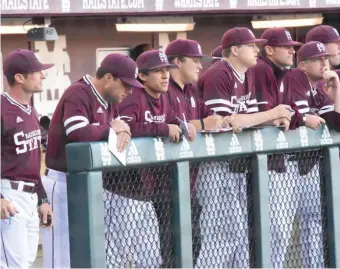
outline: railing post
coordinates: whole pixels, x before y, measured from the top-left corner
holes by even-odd
[[[189,162],[177,162],[173,170],[173,215],[172,224],[173,222],[175,264],[176,268],[193,268],[192,237],[191,214],[190,185]]]
[[[325,148],[324,154],[325,158],[324,163],[326,193],[327,212],[328,236],[330,262],[329,267],[334,268],[340,267],[340,212],[339,208],[340,202],[340,171],[339,148],[337,147],[332,147],[328,148]]]
[[[85,172],[70,174],[67,175],[68,214],[69,218],[70,257],[71,267],[74,268],[102,268],[106,267],[105,244],[104,215],[103,190],[102,185],[102,174],[101,170],[96,172]]]
[[[267,160],[267,156],[263,154],[258,154],[252,157],[252,186],[253,192],[252,203],[254,226],[255,255],[255,268],[271,268],[272,266],[270,256],[271,258],[270,238],[269,197],[269,180]]]

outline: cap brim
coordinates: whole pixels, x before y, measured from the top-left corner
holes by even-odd
[[[185,55],[167,55],[168,59],[170,57],[176,57],[180,56],[187,57],[197,58],[201,58],[202,61],[210,61],[212,60],[212,56],[208,55],[192,54],[187,54]]]
[[[122,81],[130,86],[138,88],[144,88],[144,87],[137,79],[133,79],[129,78],[120,77],[118,78],[122,80]]]
[[[41,69],[38,71],[46,70],[54,66],[56,64],[42,64]]]
[[[178,66],[174,64],[166,63],[162,63],[164,64],[160,64],[151,68],[145,69],[139,69],[139,72],[144,71],[153,70],[161,68],[178,68]]]
[[[340,35],[339,37],[333,40],[331,40],[328,42],[325,43],[337,42],[340,42]]]
[[[301,59],[300,60],[300,61],[304,61],[310,59],[314,59],[320,57],[329,56],[333,56],[336,54],[332,54],[325,52],[321,53],[320,53],[316,55]]]

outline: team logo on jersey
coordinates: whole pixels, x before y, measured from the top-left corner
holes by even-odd
[[[283,82],[281,82],[280,87],[280,92],[283,93],[284,91],[284,86]]]
[[[36,149],[40,148],[41,142],[41,131],[42,130],[38,129],[27,133],[25,133],[22,131],[14,134],[14,142],[17,147],[16,148],[16,153],[18,154],[22,154],[27,152],[28,151],[32,151]]]
[[[212,134],[205,134],[206,149],[209,156],[214,155],[215,155],[216,151],[215,146],[214,136],[213,138]]]
[[[106,143],[100,143],[101,154],[101,158],[103,165],[103,166],[107,166],[111,165],[111,156],[110,152],[108,148],[108,144]]]
[[[319,51],[320,52],[326,52],[326,48],[324,44],[319,42],[317,44],[316,42],[317,48]]]
[[[276,148],[279,149],[283,149],[288,148],[288,143],[284,134],[283,131],[279,131],[279,135],[278,133]]]
[[[332,144],[333,142],[333,138],[332,138],[328,128],[327,125],[324,125],[324,129],[322,135],[321,141],[321,145],[323,145]]]
[[[193,151],[192,151],[189,143],[185,137],[183,135],[183,138],[180,149],[180,158],[190,158],[194,156]]]
[[[156,157],[158,161],[161,161],[165,159],[165,153],[164,144],[161,138],[154,138],[154,145],[155,149]]]
[[[197,44],[198,53],[201,55],[202,55],[202,50],[200,44]]]
[[[260,130],[257,130],[253,132],[253,136],[254,140],[255,148],[256,151],[262,151],[263,149],[263,138],[262,134]]]
[[[128,152],[127,159],[127,163],[141,163],[142,161],[141,157],[134,142],[132,141],[131,141]]]
[[[191,96],[190,101],[191,101],[191,105],[192,107],[196,107],[196,102],[193,96]]]
[[[146,110],[148,111],[145,111],[145,121],[150,123],[154,122],[159,123],[164,123],[165,121],[165,117],[166,119],[165,113],[162,115],[157,115],[153,116],[150,111]]]
[[[232,134],[231,143],[230,141],[229,149],[229,153],[234,153],[241,152],[242,150],[242,148],[239,142],[238,138],[236,134]]]
[[[337,34],[335,35],[339,36],[339,33],[336,28],[333,28],[333,31]]]
[[[304,126],[303,126],[299,128],[300,140],[302,148],[303,147],[307,147],[309,145],[308,138],[308,132],[306,127]]]
[[[97,109],[97,113],[103,113],[103,111],[102,107],[100,107]]]
[[[23,120],[21,117],[17,116],[16,121],[16,123],[20,123],[24,121]]]
[[[287,40],[292,41],[292,38],[290,32],[286,30],[285,33],[285,34],[287,38]]]

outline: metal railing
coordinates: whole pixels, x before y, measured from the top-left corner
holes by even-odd
[[[78,267],[239,267],[340,267],[340,211],[334,207],[340,204],[340,165],[339,156],[340,134],[329,130],[326,125],[316,131],[303,128],[285,133],[275,127],[247,130],[237,135],[230,133],[198,134],[194,142],[184,140],[179,145],[157,138],[134,138],[127,149],[127,167],[122,166],[109,151],[106,142],[76,143],[67,145],[68,175],[67,187],[68,193],[71,267]]]

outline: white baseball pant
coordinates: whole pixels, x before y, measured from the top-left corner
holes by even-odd
[[[290,155],[285,155],[285,164],[287,169],[286,173],[277,173],[274,171],[269,171],[270,178],[269,183],[270,197],[269,195],[270,203],[271,235],[272,263],[274,268],[284,268],[285,264],[286,255],[292,234],[295,215],[299,216],[300,235],[301,259],[303,268],[318,268],[323,266],[323,251],[322,230],[319,168],[317,164],[306,176],[299,175],[298,164],[296,161],[288,161]]]
[[[38,198],[36,193],[34,194],[29,193],[18,190],[13,190],[10,185],[10,181],[6,179],[1,179],[1,192],[4,198],[13,203],[13,204],[19,213],[17,213],[9,219],[1,219],[1,268],[27,268],[33,265],[36,258],[39,240],[39,218],[37,208]],[[21,181],[17,181],[22,188],[24,184],[33,186],[35,184]]]
[[[160,251],[159,232],[158,220],[152,202],[148,202],[131,199],[118,195],[104,189],[105,232],[106,236],[107,262],[107,267],[114,268],[159,268],[162,263],[162,259]]]
[[[200,268],[214,267],[219,268],[249,268],[249,250],[247,200],[247,173],[235,173],[229,171],[229,164],[225,161],[220,162],[208,162],[200,165],[198,175],[196,186],[198,201],[202,207],[202,211],[200,216],[201,242],[201,250],[195,267]]]
[[[54,226],[50,229],[44,229],[42,232],[43,262],[44,268],[70,268],[70,258],[69,237],[68,214],[67,189],[66,178],[66,173],[50,169],[49,168],[47,176],[42,176],[42,182],[48,197],[50,201],[54,216]]]

